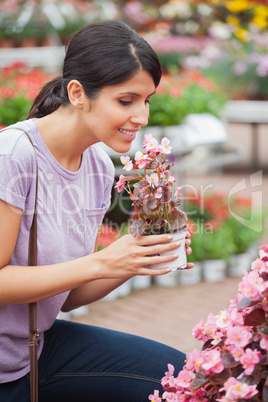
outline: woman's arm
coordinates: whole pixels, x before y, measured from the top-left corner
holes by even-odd
[[[127,281],[130,278],[125,278],[121,279],[109,279],[97,280],[90,282],[75,289],[71,291],[62,308],[62,311],[66,312],[78,307],[92,303],[102,298],[108,294],[113,290]],[[186,246],[186,251],[187,255],[191,254],[190,243],[191,245],[190,235],[187,231]],[[99,239],[99,235],[98,234],[95,246],[95,253],[98,249]],[[190,269],[195,265],[191,263],[187,263],[187,268]]]
[[[89,286],[90,290],[95,289],[95,295],[87,293],[87,299],[83,298],[80,305],[90,303],[91,296],[95,300],[111,290],[125,281],[135,275],[160,275],[169,271],[164,268],[160,270],[145,268],[145,265],[163,262],[169,262],[178,257],[173,254],[165,256],[147,256],[171,250],[177,247],[176,243],[171,243],[168,235],[159,236],[157,240],[163,243],[155,246],[156,236],[150,236],[135,238],[130,235],[124,236],[102,251],[70,261],[56,264],[35,267],[7,265],[12,255],[17,240],[21,219],[21,212],[0,200],[0,305],[10,304],[27,303],[45,299],[68,290],[75,289],[92,281],[108,279],[99,286]],[[71,302],[69,309],[74,308]],[[109,283],[108,290],[105,282]]]

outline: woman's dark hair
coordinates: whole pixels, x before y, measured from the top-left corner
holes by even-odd
[[[119,21],[105,21],[103,22],[94,23],[84,27],[71,36],[66,48],[66,53],[63,66],[63,77],[57,77],[45,85],[41,90],[34,102],[27,118],[42,117],[55,111],[61,106],[65,106],[69,104],[69,100],[67,90],[67,86],[70,81],[74,79],[78,80],[83,86],[86,94],[90,99],[96,99],[101,89],[107,86],[119,84],[124,82],[129,79],[139,70],[145,70],[151,75],[156,88],[161,78],[161,67],[157,56],[149,44],[138,34],[133,29],[123,22]]]

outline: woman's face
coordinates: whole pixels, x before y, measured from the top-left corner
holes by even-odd
[[[155,92],[155,87],[154,82],[151,76],[148,72],[141,70],[136,73],[132,78],[125,82],[120,84],[106,87],[102,89],[97,99],[90,103],[89,111],[84,116],[84,121],[89,131],[93,143],[100,142],[104,143],[115,151],[120,153],[124,153],[129,151],[131,144],[140,128],[147,125],[149,114],[149,101],[151,97]]]

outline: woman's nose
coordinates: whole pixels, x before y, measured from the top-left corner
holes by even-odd
[[[139,107],[136,111],[135,114],[132,115],[130,119],[131,123],[142,126],[146,126],[148,124],[149,112],[149,108],[147,105],[143,105],[143,107]]]

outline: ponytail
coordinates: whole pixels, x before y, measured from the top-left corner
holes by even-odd
[[[56,110],[61,106],[66,106],[69,102],[67,90],[67,84],[62,76],[58,76],[44,85],[40,92],[35,99],[30,110],[28,115],[25,119],[38,118],[43,117],[50,114]]]

